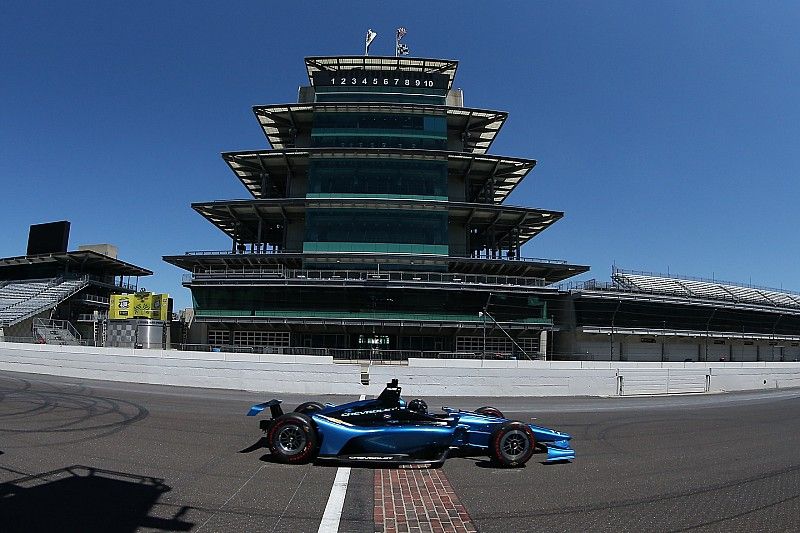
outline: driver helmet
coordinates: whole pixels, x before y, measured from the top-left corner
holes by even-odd
[[[427,414],[428,408],[426,402],[420,399],[415,399],[411,401],[407,405],[408,410],[415,412],[419,414]]]

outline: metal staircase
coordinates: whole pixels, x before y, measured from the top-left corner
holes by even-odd
[[[80,345],[84,344],[80,335],[71,323],[65,320],[56,320],[34,319],[33,326],[34,337],[40,342],[45,344],[68,345]]]

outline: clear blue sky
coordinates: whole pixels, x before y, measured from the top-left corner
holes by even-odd
[[[298,85],[305,84],[304,55],[360,54],[367,28],[378,31],[371,55],[392,55],[394,28],[405,25],[412,56],[460,59],[456,85],[464,89],[466,105],[508,111],[510,116],[491,153],[534,158],[540,162],[508,203],[562,210],[567,216],[524,248],[525,256],[565,259],[593,266],[588,278],[608,279],[612,262],[625,268],[676,273],[800,290],[797,261],[800,256],[800,94],[800,4],[796,2],[312,2],[5,2],[0,9],[0,256],[24,255],[29,224],[62,219],[72,220],[71,249],[85,243],[112,242],[119,246],[121,258],[157,272],[141,283],[150,290],[172,293],[179,308],[190,304],[189,292],[180,286],[181,270],[161,262],[161,255],[229,248],[229,239],[189,208],[190,202],[248,197],[245,190],[219,157],[220,152],[267,147],[250,106],[296,101]]]

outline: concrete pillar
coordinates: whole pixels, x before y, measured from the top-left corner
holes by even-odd
[[[539,355],[541,359],[546,360],[547,358],[547,344],[548,336],[546,330],[542,330],[540,333],[539,348]]]

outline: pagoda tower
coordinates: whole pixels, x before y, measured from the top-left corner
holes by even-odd
[[[524,258],[521,247],[564,215],[548,209],[506,205],[507,197],[535,166],[536,160],[486,154],[508,116],[506,112],[464,107],[462,90],[452,88],[458,61],[403,57],[341,56],[305,58],[309,85],[300,87],[298,104],[258,105],[252,109],[272,149],[222,153],[223,158],[253,198],[194,203],[191,207],[232,239],[229,251],[188,253],[163,259],[188,271],[183,283],[192,293],[195,309],[194,342],[204,344],[350,356],[380,353],[382,358],[405,358],[426,352],[544,355],[553,325],[546,298],[556,290],[548,286],[589,269],[562,261]]]

